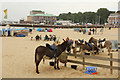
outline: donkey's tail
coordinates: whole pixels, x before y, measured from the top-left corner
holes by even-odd
[[[37,48],[35,51],[35,62],[37,62]]]

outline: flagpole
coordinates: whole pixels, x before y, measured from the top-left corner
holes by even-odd
[[[5,9],[4,12],[5,13],[4,20],[7,22],[7,9]],[[7,24],[7,25],[8,25],[9,24]]]

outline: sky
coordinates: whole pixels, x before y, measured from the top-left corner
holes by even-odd
[[[0,22],[1,20],[5,20],[7,19],[3,19],[5,14],[4,14],[3,10],[8,9],[8,19],[6,20],[13,21],[19,21],[19,19],[27,19],[27,17],[30,13],[30,11],[35,9],[36,10],[40,10],[44,11],[44,12],[49,14],[53,14],[57,16],[61,13],[66,13],[70,12],[73,13],[84,12],[89,11],[98,12],[96,11],[100,8],[106,8],[111,11],[118,11],[118,3],[120,0],[9,0],[11,1],[7,0],[0,0]]]

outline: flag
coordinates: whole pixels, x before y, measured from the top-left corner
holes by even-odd
[[[5,14],[4,19],[7,19],[7,9],[5,9],[4,12]]]

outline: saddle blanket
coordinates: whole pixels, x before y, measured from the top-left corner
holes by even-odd
[[[57,50],[57,46],[55,44],[51,45],[47,43],[46,42],[46,47],[53,49],[53,50]]]

